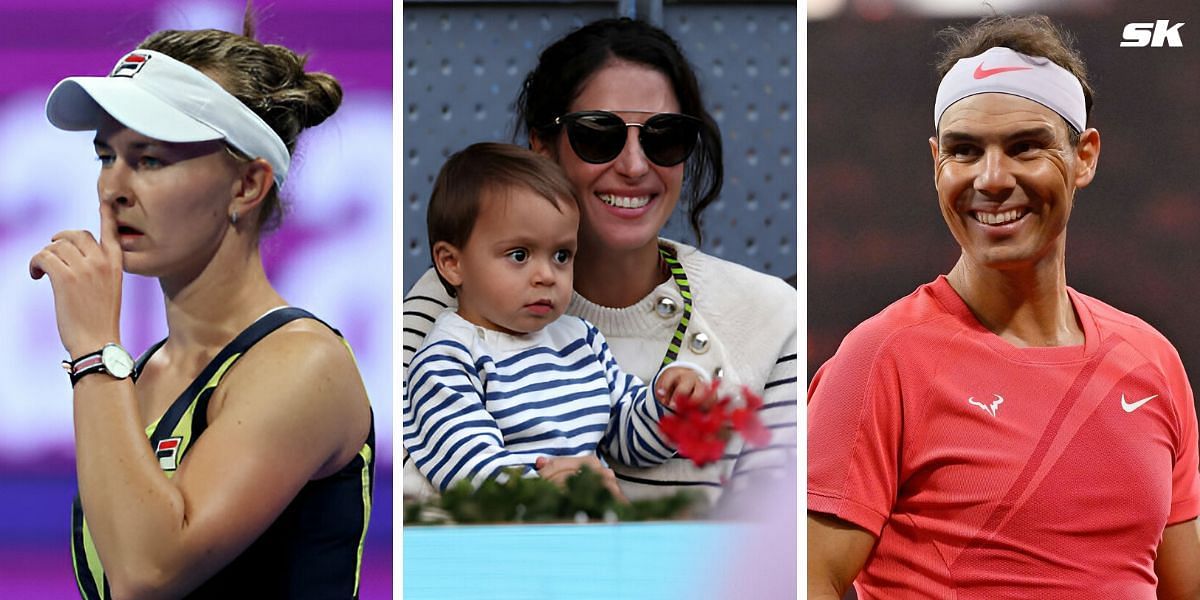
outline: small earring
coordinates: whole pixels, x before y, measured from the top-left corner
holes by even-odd
[[[238,213],[235,211],[230,214],[230,221],[232,225],[236,225],[238,221]]]

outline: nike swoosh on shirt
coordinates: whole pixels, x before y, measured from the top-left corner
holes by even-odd
[[[983,79],[998,74],[1013,71],[1031,70],[1033,67],[1022,67],[1018,66],[1006,67],[999,67],[990,69],[986,69],[983,67],[983,63],[980,63],[974,71],[973,76],[975,80]]]
[[[1157,394],[1147,397],[1132,403],[1128,403],[1125,398],[1124,394],[1121,395],[1121,406],[1125,412],[1130,413],[1136,410],[1149,401],[1157,397]]]

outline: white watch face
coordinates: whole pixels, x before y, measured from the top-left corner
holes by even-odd
[[[134,361],[128,352],[119,345],[110,343],[105,345],[101,352],[101,357],[105,370],[112,376],[118,379],[123,379],[131,375],[134,365]]]

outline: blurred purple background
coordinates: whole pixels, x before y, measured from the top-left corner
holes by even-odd
[[[64,354],[57,334],[49,284],[28,278],[27,261],[57,231],[70,228],[96,229],[95,161],[88,133],[65,133],[52,128],[41,113],[45,97],[56,81],[70,75],[104,75],[122,54],[156,29],[213,27],[240,32],[243,3],[239,0],[6,0],[0,13],[0,188],[0,338],[6,342],[0,350],[0,525],[0,598],[69,598],[77,595],[70,566],[69,509],[75,490],[70,386],[58,365]],[[392,569],[391,210],[391,2],[376,0],[337,3],[330,0],[257,1],[258,39],[310,53],[309,68],[332,72],[345,88],[345,101],[335,117],[303,136],[284,195],[291,208],[280,231],[263,242],[269,277],[292,304],[309,309],[342,331],[354,349],[375,410],[379,457],[373,513],[365,550],[361,598],[390,598]],[[122,340],[135,355],[165,334],[161,295],[155,280],[126,277],[122,323]]]

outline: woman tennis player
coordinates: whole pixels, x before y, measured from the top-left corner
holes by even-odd
[[[373,415],[354,358],[338,332],[302,309],[290,307],[266,277],[259,249],[260,236],[279,220],[281,194],[298,134],[331,116],[341,102],[341,88],[331,75],[304,71],[304,58],[285,48],[254,41],[248,18],[245,36],[214,30],[157,32],[120,59],[107,77],[70,77],[57,84],[45,106],[49,121],[60,129],[95,131],[101,228],[98,241],[88,231],[62,231],[30,261],[31,276],[51,280],[59,333],[70,359],[63,362],[72,383],[79,494],[74,511],[72,552],[80,593],[86,598],[188,597],[193,598],[356,598],[364,537],[371,505],[374,457]],[[119,322],[123,271],[158,278],[164,296],[168,336],[135,360],[121,345]]]

